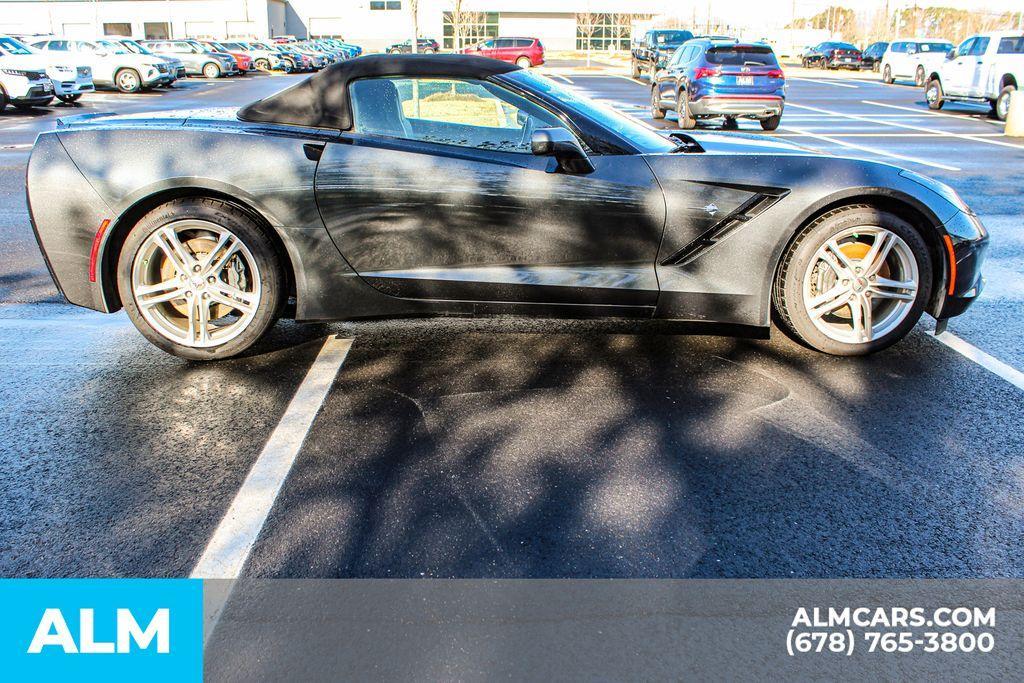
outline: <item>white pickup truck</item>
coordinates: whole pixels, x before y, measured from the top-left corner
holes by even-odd
[[[930,73],[925,84],[925,93],[929,108],[936,110],[941,108],[946,101],[989,103],[994,116],[1005,121],[1008,111],[1010,93],[1024,83],[1024,31],[996,31],[972,36],[948,53],[947,58]]]

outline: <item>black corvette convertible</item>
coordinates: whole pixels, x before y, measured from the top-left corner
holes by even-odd
[[[124,308],[146,338],[169,352],[195,359],[227,358],[251,346],[282,314],[308,320],[437,315],[594,316],[675,319],[764,333],[772,322],[810,347],[834,354],[861,354],[884,348],[904,336],[925,311],[942,321],[963,312],[979,294],[987,231],[952,188],[891,165],[825,156],[767,139],[711,134],[666,136],[514,65],[472,56],[368,56],[334,65],[301,83],[239,110],[201,110],[134,116],[85,115],[62,120],[57,130],[39,136],[29,163],[27,182],[32,223],[54,280],[69,302],[108,313]]]

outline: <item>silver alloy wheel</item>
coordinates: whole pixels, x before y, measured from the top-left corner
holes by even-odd
[[[209,348],[227,343],[243,332],[253,320],[261,299],[260,274],[252,253],[238,237],[226,228],[204,220],[185,219],[162,226],[149,235],[137,251],[132,265],[131,278],[133,297],[141,315],[159,334],[176,343],[195,348]]]
[[[221,72],[221,68],[217,64],[211,63],[207,63],[203,68],[203,73],[204,77],[212,79],[220,76]]]
[[[996,113],[998,118],[1003,121],[1007,120],[1010,100],[1010,92],[1002,92],[996,100]]]
[[[815,327],[832,340],[853,344],[866,343],[884,336],[898,327],[910,312],[916,298],[920,280],[917,261],[909,245],[895,233],[877,226],[858,226],[843,230],[820,246],[811,260],[803,278],[803,303],[808,316]]]
[[[124,69],[117,76],[117,85],[122,90],[131,92],[137,90],[139,86],[139,77],[131,69]]]
[[[930,103],[934,103],[938,101],[939,97],[939,87],[936,81],[932,80],[926,91],[926,100]]]

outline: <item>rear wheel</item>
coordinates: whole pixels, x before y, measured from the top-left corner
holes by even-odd
[[[660,106],[660,101],[659,92],[657,87],[651,87],[651,117],[654,119],[664,119],[667,111]]]
[[[915,73],[915,85],[919,87],[924,87],[925,83],[926,76],[925,72],[924,67],[919,65]]]
[[[763,130],[768,131],[773,131],[778,129],[781,121],[781,113],[776,115],[760,120],[760,124]]]
[[[775,282],[773,301],[777,319],[786,332],[817,350],[836,355],[862,355],[883,349],[902,339],[919,320],[931,290],[932,266],[928,248],[919,232],[899,216],[865,205],[855,205],[831,211],[804,228],[785,253]]]
[[[641,71],[638,62],[634,59],[631,63],[631,77],[634,79],[639,79],[641,75]]]
[[[213,79],[219,78],[222,74],[222,68],[216,63],[210,62],[203,66],[202,71],[204,78]]]
[[[119,91],[126,93],[135,93],[140,91],[142,87],[142,83],[141,78],[137,71],[129,68],[125,68],[118,71],[115,75],[115,84]]]
[[[926,87],[925,92],[926,99],[929,109],[934,110],[938,110],[942,108],[944,101],[944,95],[941,83],[938,79],[932,79]]]
[[[1010,100],[1012,93],[1017,89],[1012,85],[1007,85],[1002,89],[997,97],[992,104],[992,113],[994,117],[1001,121],[1006,121],[1008,116]]]
[[[226,358],[242,352],[256,342],[277,319],[286,293],[280,260],[264,227],[242,210],[226,202],[205,198],[187,198],[172,201],[149,212],[129,233],[118,260],[117,279],[121,299],[131,320],[148,340],[165,351],[188,359],[207,360]]]
[[[270,71],[270,65],[269,60],[261,58],[254,61],[254,65],[257,70],[264,71]]]
[[[892,75],[891,67],[887,64],[883,69],[882,81],[886,84],[891,84],[895,82]]]
[[[723,124],[723,129],[728,130],[736,130],[739,126],[737,120],[733,117],[725,117]]]
[[[523,56],[516,59],[516,65],[523,69],[527,69],[532,67],[532,63],[529,57]]]
[[[0,86],[0,114],[6,109],[8,102],[8,98],[6,93],[4,89]]]
[[[696,128],[696,121],[690,112],[687,93],[682,91],[678,94],[677,101],[677,114],[678,126],[680,129],[689,130]]]

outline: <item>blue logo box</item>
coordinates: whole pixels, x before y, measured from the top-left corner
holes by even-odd
[[[200,580],[183,579],[0,579],[0,602],[5,610],[0,625],[0,666],[6,680],[94,680],[199,681],[202,677],[203,636],[203,588]]]

